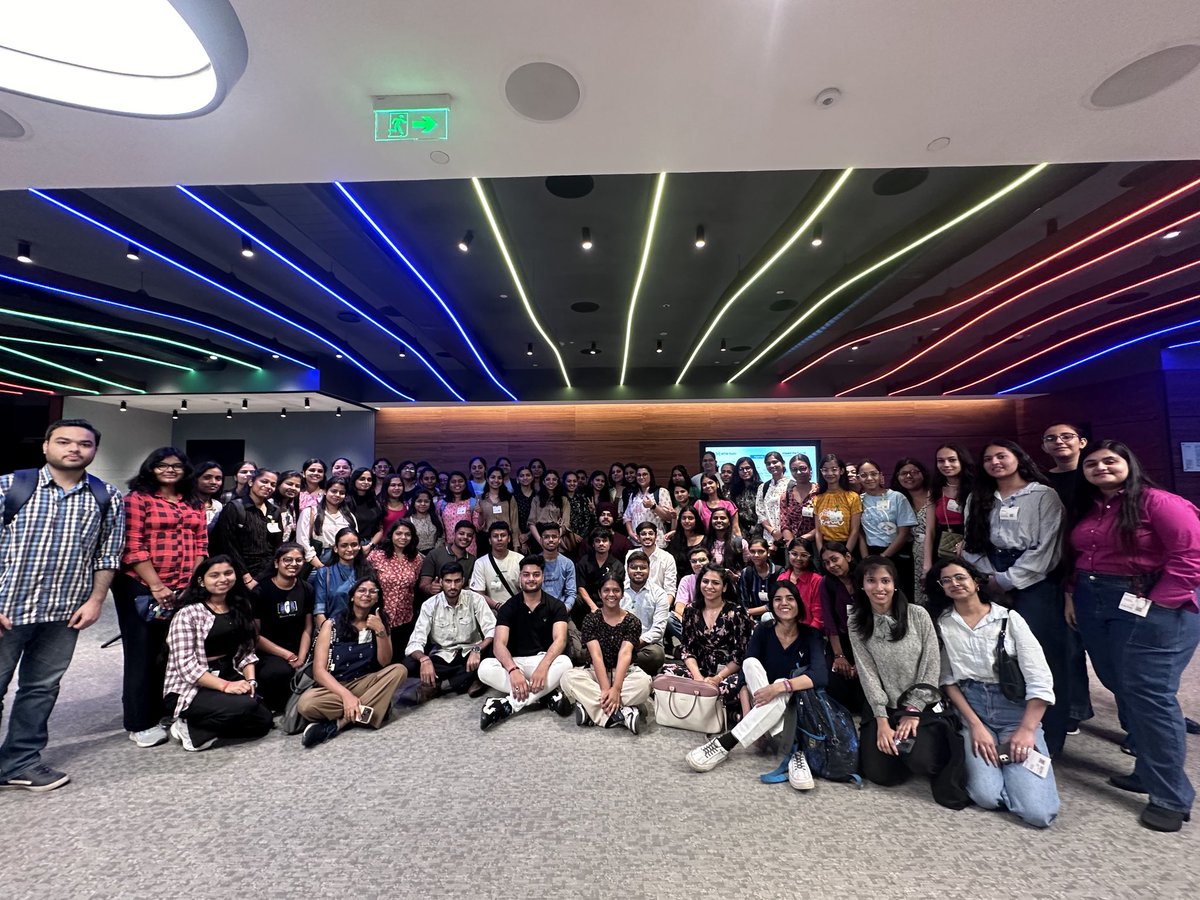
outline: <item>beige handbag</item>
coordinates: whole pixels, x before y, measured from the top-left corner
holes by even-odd
[[[658,725],[708,734],[717,734],[726,731],[726,710],[717,688],[710,684],[675,675],[658,675],[653,681],[655,718]]]

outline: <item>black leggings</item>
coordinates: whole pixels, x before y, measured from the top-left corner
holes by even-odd
[[[261,699],[249,694],[228,694],[208,688],[199,688],[192,701],[179,717],[187,723],[192,742],[198,746],[214,738],[232,738],[255,739],[265,736],[272,728],[272,714]]]
[[[280,657],[263,652],[256,666],[256,676],[259,683],[259,693],[270,710],[277,714],[282,713],[291,695],[291,683],[296,671],[287,661]]]

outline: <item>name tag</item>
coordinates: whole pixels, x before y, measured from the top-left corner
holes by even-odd
[[[1019,517],[1019,506],[1002,506],[999,511],[999,517],[1001,521],[1017,521]]]
[[[364,629],[359,631],[358,638],[358,644],[367,644],[372,642],[373,634],[370,629]]]
[[[281,533],[281,527],[278,522],[272,521],[268,521],[267,525],[267,529],[269,533]]]
[[[1022,766],[1040,778],[1046,778],[1049,773],[1051,765],[1051,759],[1035,749],[1030,749],[1027,757]]]
[[[1133,594],[1127,592],[1123,594],[1119,604],[1119,609],[1132,613],[1141,617],[1146,617],[1152,603],[1151,599],[1139,597]]]
[[[958,502],[954,499],[949,499],[946,504],[946,509],[951,512],[958,512],[962,509]]]
[[[502,506],[498,505],[492,505],[492,514],[502,514]]]
[[[767,601],[767,592],[764,588],[758,592],[758,598],[761,603],[765,604]]]
[[[814,514],[814,507],[810,505],[802,507],[802,516],[807,518],[811,518]]]

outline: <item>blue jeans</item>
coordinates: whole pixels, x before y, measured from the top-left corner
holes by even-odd
[[[40,755],[48,741],[48,721],[57,699],[60,681],[70,664],[79,632],[68,627],[66,620],[17,626],[0,637],[0,720],[3,712],[2,700],[19,665],[19,685],[13,702],[7,736],[0,748],[0,781],[13,777],[40,763]]]
[[[1132,613],[1120,610],[1119,603],[1124,592],[1142,593],[1127,577],[1081,572],[1077,573],[1075,591],[1073,596],[1078,633],[1101,683],[1114,695],[1121,727],[1130,735],[1129,746],[1135,746],[1121,683],[1122,679],[1124,649],[1128,644],[1134,625],[1140,618]]]
[[[1032,826],[1042,828],[1049,826],[1057,816],[1060,806],[1053,767],[1044,779],[1017,763],[994,767],[975,755],[970,731],[967,727],[962,733],[965,746],[968,791],[975,804],[987,809],[997,809],[1002,805]],[[1021,722],[1024,712],[1024,704],[1017,704],[1005,698],[998,684],[965,681],[959,685],[968,703],[991,733],[999,746],[1008,741]],[[1034,737],[1037,751],[1048,754],[1043,730],[1039,726]]]
[[[1018,612],[1026,621],[1042,648],[1052,676],[1056,702],[1046,710],[1043,721],[1046,744],[1052,757],[1062,753],[1068,727],[1071,694],[1068,661],[1067,625],[1065,619],[1063,595],[1057,584],[1047,579],[1026,588],[1009,592],[1010,607]]]

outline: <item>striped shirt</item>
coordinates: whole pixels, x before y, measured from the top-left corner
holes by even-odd
[[[42,466],[34,493],[6,529],[0,530],[0,612],[16,626],[68,620],[90,595],[95,571],[119,569],[125,536],[125,518],[121,493],[111,484],[104,485],[112,501],[104,519],[85,477],[68,492],[53,481],[48,466]],[[13,482],[13,474],[0,476],[0,507]]]

